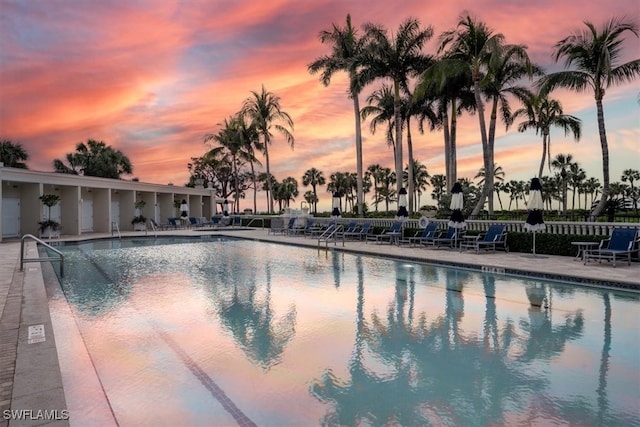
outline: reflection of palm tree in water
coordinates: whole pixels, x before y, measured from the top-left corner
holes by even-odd
[[[424,425],[428,420],[416,410],[424,397],[412,387],[413,379],[410,364],[396,360],[394,373],[379,375],[366,368],[364,361],[366,344],[371,340],[372,332],[364,318],[364,284],[362,259],[359,255],[356,259],[356,267],[358,275],[358,292],[357,301],[356,340],[349,365],[350,381],[343,381],[336,377],[330,369],[324,372],[321,379],[313,382],[310,388],[310,393],[323,402],[333,402],[332,410],[323,417],[322,425],[356,425],[362,423],[370,423],[381,425],[388,423],[403,425]],[[399,277],[396,282],[396,302],[402,311],[406,300],[406,281]],[[399,313],[395,315],[390,309],[388,320],[393,324],[404,317]],[[389,327],[387,331],[390,339],[392,333]],[[410,303],[413,304],[412,292],[410,292]],[[411,288],[415,284],[411,281]]]
[[[520,325],[523,331],[528,334],[523,353],[520,357],[521,360],[531,361],[539,359],[549,359],[562,353],[567,342],[582,337],[584,322],[581,310],[566,314],[564,324],[554,326],[552,322],[552,310],[545,301],[547,291],[544,285],[537,283],[526,283],[526,292],[530,305],[528,310],[529,316],[529,321],[521,320]]]
[[[232,289],[226,288],[221,292],[216,292],[216,302],[222,326],[228,329],[237,343],[251,361],[260,365],[263,369],[267,370],[278,363],[287,344],[293,337],[295,333],[296,310],[294,306],[290,307],[287,313],[278,320],[275,316],[271,304],[271,277],[270,266],[266,265],[266,284],[264,297],[259,298],[257,294],[256,278],[234,278],[233,268],[227,270],[232,283]]]

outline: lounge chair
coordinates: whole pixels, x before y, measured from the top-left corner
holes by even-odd
[[[230,224],[234,227],[241,227],[242,225],[242,217],[237,215],[233,217],[232,224]]]
[[[189,224],[187,225],[190,227],[196,227],[198,226],[198,222],[196,218],[194,217],[188,217]]]
[[[584,251],[584,264],[586,265],[589,259],[597,259],[600,263],[603,259],[612,261],[615,268],[617,258],[627,258],[628,265],[631,265],[631,255],[634,253],[640,253],[638,246],[639,241],[638,234],[638,229],[634,228],[614,228],[611,234],[610,238],[601,240],[598,249],[588,250]]]
[[[438,223],[434,222],[430,222],[422,231],[416,231],[415,235],[400,240],[400,243],[407,243],[413,246],[417,244],[426,244],[436,237],[437,233]]]
[[[346,231],[343,235],[344,239],[351,240],[358,240],[362,241],[367,239],[367,238],[371,233],[372,223],[369,221],[364,222],[360,228],[350,232]]]
[[[468,236],[460,242],[460,250],[467,249],[474,249],[478,254],[480,249],[493,250],[494,254],[498,248],[502,249],[508,252],[508,248],[506,245],[507,234],[505,225],[501,225],[491,225],[486,232],[473,237]]]
[[[287,234],[294,225],[296,217],[291,217],[286,225],[283,218],[273,218],[271,221],[271,226],[269,230],[268,234]]]
[[[452,227],[448,227],[448,229],[443,236],[442,231],[439,237],[433,238],[431,243],[434,247],[438,248],[442,246],[446,246],[452,249],[456,243],[456,242],[461,241],[464,235],[465,231]]]
[[[309,237],[314,238],[319,236],[323,234],[327,229],[335,227],[335,225],[338,223],[334,220],[326,224],[319,224],[314,222],[314,225],[310,228],[304,232],[305,237]]]
[[[178,223],[178,219],[174,217],[169,217],[168,220],[168,224],[169,224],[168,228],[174,228],[172,229],[182,228],[182,222]]]
[[[388,240],[390,244],[396,243],[397,244],[402,236],[402,221],[395,221],[389,230],[385,231],[380,234],[376,236],[376,242],[381,243]]]
[[[343,226],[344,227],[340,230],[339,230],[337,235],[339,238],[343,238],[346,232],[347,233],[352,233],[356,231],[358,227],[358,226],[357,222],[353,221],[352,221]]]
[[[290,229],[288,233],[290,235],[306,235],[313,229],[315,225],[315,221],[312,219],[307,219],[307,221],[305,225],[295,226]]]

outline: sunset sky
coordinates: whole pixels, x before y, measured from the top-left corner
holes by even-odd
[[[330,50],[319,42],[318,33],[335,23],[342,26],[349,12],[356,27],[366,22],[381,23],[392,32],[408,17],[417,17],[423,26],[433,25],[435,35],[423,51],[434,54],[438,34],[453,28],[465,10],[505,36],[508,43],[527,44],[530,58],[549,72],[560,70],[564,65],[552,63],[553,44],[590,21],[599,26],[616,15],[639,21],[640,7],[637,0],[593,1],[464,0],[455,2],[395,0],[375,1],[356,0],[182,1],[122,0],[100,1],[42,1],[0,0],[0,138],[22,144],[31,157],[27,164],[32,170],[52,171],[52,161],[74,151],[77,143],[96,138],[124,152],[133,162],[134,176],[145,182],[182,185],[188,181],[187,162],[209,150],[202,137],[218,130],[217,124],[238,111],[250,92],[265,88],[281,97],[281,107],[293,117],[295,145],[293,150],[277,135],[270,150],[271,170],[278,180],[291,176],[298,180],[300,192],[296,205],[303,200],[302,173],[315,166],[328,178],[332,172],[356,171],[352,101],[347,98],[345,75],[337,74],[328,88],[307,72],[307,64]],[[640,79],[630,84],[610,89],[605,96],[604,107],[611,161],[611,181],[619,181],[623,169],[640,169]],[[590,176],[602,179],[601,152],[592,93],[576,94],[558,90],[551,95],[561,101],[565,112],[583,120],[583,138],[577,144],[559,129],[552,129],[552,155],[570,152]],[[541,138],[532,131],[524,134],[498,127],[495,158],[510,179],[530,179],[537,171],[541,155]],[[461,117],[458,138],[458,176],[472,178],[482,165],[477,115]],[[430,174],[444,173],[443,140],[441,132],[421,135],[414,129],[415,158],[426,165]],[[385,141],[383,129],[371,135],[368,121],[363,123],[364,166],[376,163],[392,168],[393,156]],[[640,57],[640,40],[631,36],[624,46],[624,62]],[[330,195],[321,189],[321,207],[330,205]],[[379,85],[381,80],[368,88],[360,100]],[[250,194],[240,207],[252,205]]]

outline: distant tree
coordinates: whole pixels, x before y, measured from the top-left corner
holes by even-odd
[[[57,159],[53,160],[54,172],[116,179],[120,179],[122,174],[131,174],[133,170],[131,163],[128,157],[119,150],[114,149],[103,142],[89,139],[86,143],[79,143],[76,147],[76,152],[66,154],[67,165],[61,160]]]
[[[326,181],[322,171],[321,171],[313,167],[304,172],[302,179],[303,186],[311,185],[313,194],[315,195],[313,204],[314,208],[314,214],[317,214],[317,203],[319,199],[317,195],[317,186],[325,185]]]
[[[29,159],[29,155],[24,149],[20,143],[13,143],[8,140],[2,140],[0,143],[0,160],[4,165],[6,167],[20,168],[24,169],[28,169],[27,164],[23,163]]]

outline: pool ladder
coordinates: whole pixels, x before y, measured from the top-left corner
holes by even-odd
[[[24,263],[29,262],[41,262],[60,261],[60,276],[63,277],[64,275],[64,256],[61,252],[45,242],[31,234],[26,234],[21,237],[20,254],[20,271],[23,271],[24,267]],[[31,239],[44,246],[48,249],[54,252],[59,256],[56,257],[49,257],[27,258],[24,257],[24,243],[26,238]]]
[[[344,227],[342,224],[338,224],[334,226],[329,226],[318,238],[318,247],[320,247],[321,242],[324,241],[325,243],[325,247],[328,248],[328,242],[333,239],[334,243],[334,247],[337,243],[337,241],[340,236],[340,231],[344,231]],[[342,244],[344,247],[344,236],[342,239]]]

